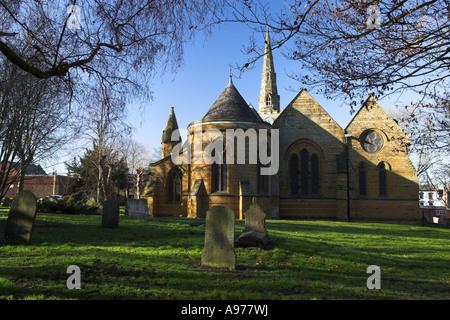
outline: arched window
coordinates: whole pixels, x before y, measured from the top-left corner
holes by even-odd
[[[308,182],[309,178],[308,165],[309,152],[305,149],[303,149],[300,154],[300,161],[301,187],[301,194],[304,195],[308,195],[309,193]]]
[[[366,172],[366,168],[364,164],[361,164],[359,167],[358,171],[359,183],[359,195],[363,196],[367,195]]]
[[[228,187],[227,183],[228,175],[228,170],[226,162],[226,153],[224,150],[223,154],[222,163],[220,164],[214,162],[212,165],[212,192],[223,191],[227,191],[227,187]],[[212,151],[215,152],[215,150]]]
[[[267,72],[266,76],[266,80],[269,81],[271,80],[271,72],[269,72],[271,71]]]
[[[212,166],[212,192],[215,192],[220,190],[220,165],[216,163],[213,163]]]
[[[182,179],[182,174],[180,170],[176,168],[175,168],[170,176],[168,184],[168,202],[171,203],[180,203],[181,201]]]
[[[311,158],[311,190],[312,194],[316,195],[319,194],[319,160],[317,155],[315,153]]]
[[[221,191],[226,191],[228,186],[227,184],[228,176],[228,168],[226,162],[226,153],[224,150],[223,155],[223,160],[221,166],[220,164],[221,174],[221,178],[220,176],[221,182]]]
[[[290,178],[291,194],[294,195],[298,194],[298,156],[295,154],[293,154],[290,159],[290,171],[289,169]]]
[[[292,150],[289,157],[289,171],[291,195],[297,195],[314,198],[320,194],[321,160],[320,152],[309,143],[305,143],[301,148],[296,148],[296,150]]]
[[[271,106],[272,104],[271,94],[268,94],[266,97],[266,106]]]
[[[387,190],[386,171],[386,167],[385,163],[381,162],[378,166],[379,182],[379,195],[382,196],[386,196],[387,194]]]

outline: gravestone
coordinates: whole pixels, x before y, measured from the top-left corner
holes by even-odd
[[[265,227],[265,222],[266,214],[261,208],[256,201],[256,198],[253,198],[252,203],[249,208],[244,214],[245,218],[245,223],[244,232],[248,231],[267,232],[266,228]]]
[[[148,203],[146,199],[129,199],[127,203],[128,213],[129,219],[147,220],[149,219],[148,208]]]
[[[30,239],[35,221],[36,215],[36,198],[32,192],[27,190],[19,193],[13,200],[11,204],[11,208],[8,215],[5,232],[5,239],[7,242],[18,243],[28,243]]]
[[[231,208],[226,206],[214,206],[207,211],[206,218],[205,241],[204,250],[202,254],[202,265],[204,266],[234,269],[236,268],[236,255],[234,249],[235,214]]]
[[[265,222],[266,214],[261,208],[256,201],[256,198],[253,198],[252,203],[249,208],[244,214],[245,218],[245,225],[244,229],[242,233],[238,238],[235,243],[236,247],[259,247],[265,249],[269,248],[272,244],[269,238],[267,231],[265,227]]]
[[[271,242],[269,238],[268,233],[255,231],[246,231],[241,234],[236,241],[236,247],[256,247],[264,249],[267,249],[271,247]]]
[[[117,228],[119,223],[119,201],[117,200],[108,200],[103,202],[102,223],[102,228]]]

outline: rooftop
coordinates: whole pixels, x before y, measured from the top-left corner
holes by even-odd
[[[255,113],[247,103],[238,91],[232,82],[230,76],[230,82],[224,90],[219,96],[212,106],[202,119],[203,121],[218,120],[225,120],[248,121],[262,121]]]

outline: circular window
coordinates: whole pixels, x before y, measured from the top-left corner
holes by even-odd
[[[378,151],[382,148],[384,144],[384,140],[382,136],[379,132],[372,130],[363,135],[361,142],[363,148],[366,152],[373,153]]]

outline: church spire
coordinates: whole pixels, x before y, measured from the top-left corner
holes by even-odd
[[[265,42],[265,54],[264,58],[263,71],[266,70],[271,72],[275,72],[274,68],[272,51],[271,48],[269,32],[268,26],[267,28]]]
[[[171,112],[169,116],[165,130],[163,130],[162,139],[161,144],[162,142],[162,158],[166,158],[164,157],[171,155],[172,149],[175,145],[182,141],[180,136],[178,140],[172,142],[172,133],[179,128],[178,127],[178,126],[174,111],[174,107],[171,107]]]
[[[265,43],[265,49],[261,82],[261,89],[259,99],[259,113],[279,113],[280,109],[280,99],[277,91],[276,78],[275,68],[274,67],[272,51],[270,41],[269,30],[267,26],[267,29]]]

